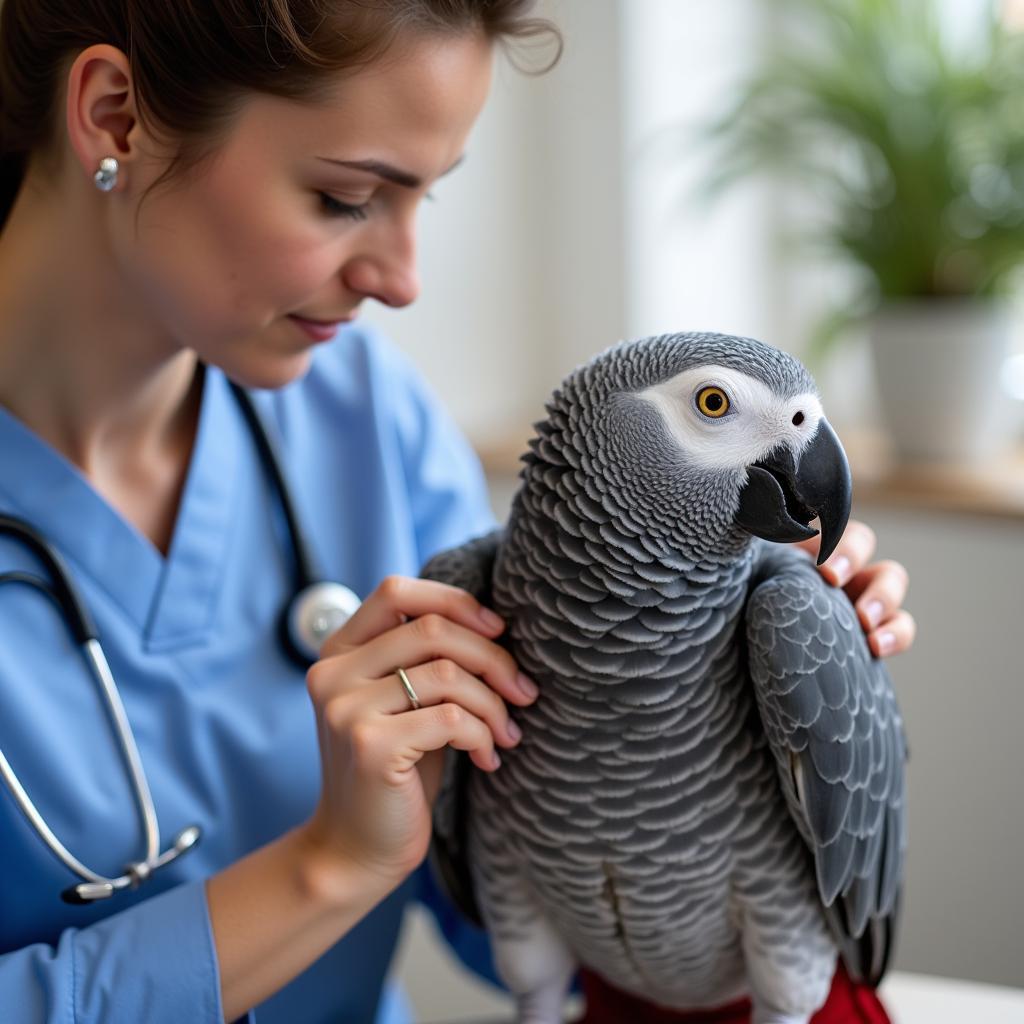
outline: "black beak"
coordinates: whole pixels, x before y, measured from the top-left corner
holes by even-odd
[[[819,517],[821,528],[821,545],[817,561],[819,566],[829,557],[845,530],[851,509],[852,484],[849,466],[844,450],[830,424],[823,418],[812,441],[800,456],[798,464],[789,448],[782,448],[748,468],[748,479],[740,493],[740,503],[734,522],[755,536],[772,541],[793,542],[815,536],[819,532],[807,526],[814,517]]]

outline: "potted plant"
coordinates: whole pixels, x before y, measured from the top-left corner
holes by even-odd
[[[1009,344],[1011,317],[1007,296],[1013,274],[1024,259],[1024,42],[1001,21],[994,4],[968,43],[943,28],[935,0],[772,0],[779,28],[763,63],[742,86],[738,99],[710,130],[719,154],[711,191],[769,169],[813,197],[817,221],[812,240],[831,256],[837,255],[858,271],[855,295],[843,309],[830,311],[812,341],[811,359],[819,358],[855,321],[865,325],[871,341],[882,406],[897,454],[905,459],[971,459],[992,445],[1000,407],[998,373]]]

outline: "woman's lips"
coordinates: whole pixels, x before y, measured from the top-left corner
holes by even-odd
[[[318,342],[328,341],[333,338],[342,323],[348,322],[351,318],[330,322],[317,321],[304,318],[293,314],[289,316],[309,337]]]

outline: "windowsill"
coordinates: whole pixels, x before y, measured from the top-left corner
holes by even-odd
[[[1024,445],[1018,445],[1007,451],[984,461],[968,464],[931,464],[901,465],[896,463],[886,449],[884,438],[879,435],[855,434],[844,438],[853,473],[855,502],[913,511],[929,511],[1018,521],[1024,520]]]

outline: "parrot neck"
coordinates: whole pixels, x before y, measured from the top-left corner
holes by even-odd
[[[753,569],[753,549],[748,540],[732,552],[695,559],[619,528],[609,520],[600,524],[571,518],[535,493],[516,503],[495,565],[493,594],[495,610],[510,622],[509,644],[513,655],[555,703],[591,708],[580,717],[598,728],[609,712],[611,695],[619,713],[627,707],[641,713],[672,700],[681,680],[721,687],[727,677],[714,668],[729,657]],[[614,729],[614,715],[605,724]]]
[[[671,533],[652,530],[620,508],[614,515],[578,488],[570,486],[571,476],[564,468],[534,457],[527,462],[508,522],[504,550],[506,563],[513,551],[518,552],[511,569],[518,574],[528,570],[555,591],[591,605],[614,597],[640,610],[667,601],[705,600],[711,592],[745,586],[753,567],[753,537],[728,523],[702,523],[707,535],[695,537],[681,527]]]

